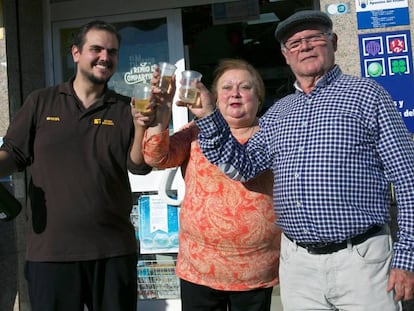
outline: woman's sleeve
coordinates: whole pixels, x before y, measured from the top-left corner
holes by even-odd
[[[149,137],[145,134],[143,142],[143,147],[144,159],[147,164],[153,167],[160,168],[167,168],[179,166],[189,157],[191,143],[196,137],[196,127],[191,125],[190,125],[175,133],[171,137],[169,134],[169,130],[167,129],[160,133]]]

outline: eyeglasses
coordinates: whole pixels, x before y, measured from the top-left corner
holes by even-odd
[[[290,52],[295,52],[299,50],[304,40],[307,43],[311,43],[312,46],[319,46],[324,44],[328,41],[328,37],[332,35],[332,33],[325,32],[322,32],[298,39],[289,40],[284,43],[283,46]]]

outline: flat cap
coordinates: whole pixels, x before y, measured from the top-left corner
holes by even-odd
[[[299,11],[295,13],[286,19],[278,23],[275,33],[275,37],[280,43],[285,37],[293,28],[303,24],[316,24],[326,26],[329,28],[332,28],[332,21],[329,16],[325,13],[317,10],[302,10],[304,11]]]

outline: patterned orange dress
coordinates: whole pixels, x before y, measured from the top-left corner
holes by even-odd
[[[273,286],[278,283],[279,249],[281,231],[275,223],[276,217],[273,207],[272,194],[273,174],[269,171],[246,183],[231,180],[205,158],[200,149],[197,139],[198,129],[193,123],[189,123],[185,128],[170,136],[168,130],[156,135],[143,138],[145,161],[151,166],[162,168],[181,166],[186,188],[180,212],[179,250],[176,271],[177,276],[187,281],[219,290],[242,291]]]

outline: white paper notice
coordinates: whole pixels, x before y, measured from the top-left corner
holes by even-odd
[[[162,201],[159,197],[155,196],[151,196],[150,199],[150,223],[151,233],[152,233],[158,230],[161,230],[165,232],[168,232],[168,211],[167,206],[164,201]]]

